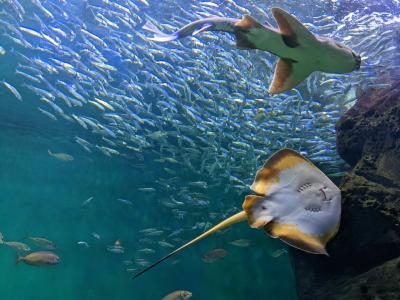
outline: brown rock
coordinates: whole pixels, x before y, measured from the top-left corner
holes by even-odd
[[[294,261],[297,279],[299,299],[400,299],[399,269],[393,267],[389,260],[400,257],[400,82],[396,82],[390,89],[379,91],[371,91],[360,96],[356,105],[345,114],[337,124],[337,149],[342,158],[353,167],[352,171],[344,177],[341,184],[343,208],[341,227],[337,236],[328,246],[329,258],[315,256],[294,252]],[[391,298],[393,291],[397,296]]]

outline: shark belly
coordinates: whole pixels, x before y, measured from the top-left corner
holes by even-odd
[[[247,36],[248,39],[257,49],[269,52],[281,58],[291,60],[295,62],[301,61],[303,62],[305,61],[311,63],[311,57],[308,53],[307,49],[300,45],[295,47],[289,47],[285,42],[282,35],[278,32],[272,29],[264,27],[265,28],[253,28],[248,31]]]

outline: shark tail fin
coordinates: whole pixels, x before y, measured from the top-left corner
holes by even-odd
[[[146,21],[146,22],[143,27],[143,29],[149,31],[153,33],[155,35],[151,38],[148,38],[148,40],[150,40],[160,42],[166,42],[175,40],[179,38],[178,34],[175,33],[171,34],[166,34],[161,31],[150,21]]]
[[[133,278],[136,278],[151,269],[165,260],[178,253],[197,242],[217,231],[221,229],[232,225],[239,222],[243,221],[247,219],[247,215],[245,211],[242,211],[238,213],[221,222],[212,228],[190,241],[157,261],[142,270],[136,274],[135,274]]]

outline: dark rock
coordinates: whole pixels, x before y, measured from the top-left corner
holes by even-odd
[[[399,267],[400,263],[400,257],[386,262],[381,265],[370,270],[360,275],[350,278],[346,278],[329,282],[322,288],[317,290],[314,299],[339,299],[343,300],[366,299],[387,299],[389,300],[400,299],[400,271]]]
[[[342,158],[354,168],[344,177],[340,186],[342,193],[342,218],[341,227],[336,237],[328,246],[329,257],[314,256],[294,251],[293,256],[297,280],[299,299],[400,299],[399,268],[394,266],[400,266],[400,82],[392,84],[390,89],[365,93],[359,97],[357,104],[345,114],[337,124],[337,149]]]

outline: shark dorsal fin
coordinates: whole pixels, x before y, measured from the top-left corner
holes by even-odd
[[[316,41],[315,37],[303,24],[294,17],[285,11],[279,8],[272,8],[271,11],[278,24],[279,30],[283,37],[284,41],[287,46],[292,48],[297,46],[306,44],[312,41]]]
[[[273,94],[281,93],[285,91],[289,90],[293,88],[302,82],[308,76],[313,72],[308,67],[308,66],[288,59],[280,58],[277,63],[275,69],[274,76],[269,88],[269,92]]]
[[[247,33],[251,28],[261,28],[264,26],[261,24],[252,17],[249,15],[244,15],[242,19],[234,24],[236,29],[235,33],[236,39],[236,45],[238,49],[246,50],[251,49],[257,49],[257,47],[248,40]]]
[[[252,17],[253,16],[248,15],[244,15],[242,19],[235,23],[235,27],[237,27],[243,29],[257,28],[261,28],[264,26],[261,24]]]

